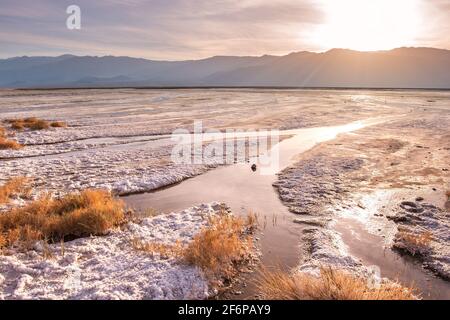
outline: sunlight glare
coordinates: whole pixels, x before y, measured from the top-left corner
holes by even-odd
[[[419,0],[320,0],[327,19],[324,24],[318,28],[313,38],[319,46],[326,48],[344,48],[364,51],[385,50],[403,46],[410,46],[414,45],[421,19],[419,4]]]

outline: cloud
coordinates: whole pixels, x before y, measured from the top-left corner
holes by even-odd
[[[77,54],[114,55],[126,55],[158,59],[193,59],[216,55],[244,55],[285,54],[293,51],[306,50],[322,50],[310,38],[311,31],[324,23],[324,13],[321,7],[322,0],[242,0],[238,1],[224,0],[151,0],[106,0],[100,1],[78,0],[3,0],[0,16],[0,42],[2,46],[1,56],[73,53]],[[448,1],[440,0],[425,1],[424,14],[433,21],[419,40],[426,45],[430,44],[440,47],[450,47],[448,38],[449,30]],[[82,14],[82,30],[67,30],[65,26],[67,6],[72,4],[80,5]]]

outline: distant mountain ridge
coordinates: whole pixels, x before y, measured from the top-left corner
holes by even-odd
[[[363,52],[344,49],[334,49],[321,53],[303,51],[281,56],[266,55],[258,57],[217,56],[200,60],[172,61],[157,61],[138,58],[106,56],[102,57],[66,55],[55,57],[17,57],[6,59],[0,59],[0,87],[6,88],[86,87],[119,87],[123,86],[154,87],[225,86],[314,87],[403,88],[425,88],[450,89],[450,50],[429,48],[400,48],[387,51]]]

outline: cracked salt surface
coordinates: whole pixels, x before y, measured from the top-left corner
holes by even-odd
[[[170,146],[157,144],[143,148],[126,144],[118,149],[116,139],[123,139],[130,143],[130,137],[169,133],[176,128],[189,128],[194,118],[203,120],[204,127],[229,128],[274,128],[287,129],[304,127],[334,125],[375,116],[403,114],[415,106],[422,108],[421,94],[406,92],[321,91],[233,90],[117,90],[74,90],[42,91],[0,91],[0,118],[35,116],[50,120],[63,120],[69,122],[69,128],[35,132],[17,133],[16,139],[27,144],[26,148],[19,151],[0,151],[0,158],[11,157],[44,156],[11,160],[0,160],[0,178],[1,182],[13,176],[24,175],[36,178],[35,184],[38,189],[52,191],[58,194],[91,187],[111,189],[118,193],[127,193],[147,191],[204,172],[207,168],[200,166],[175,166],[167,163]],[[317,243],[312,246],[312,256],[317,262],[324,258],[358,269],[358,262],[346,259],[347,251],[332,230],[310,230]],[[1,285],[8,290],[10,297],[17,288],[18,295],[33,294],[26,290],[30,287],[38,293],[40,288],[34,287],[33,268],[29,268],[25,261],[37,267],[42,260],[37,253],[34,257],[18,256],[22,260],[11,263],[17,266],[17,270],[29,270],[22,279],[0,278]],[[101,241],[113,237],[115,233],[107,237],[74,241],[72,251],[65,249],[70,260],[70,254],[81,264],[84,260],[78,260],[76,242],[86,247],[92,246],[95,253],[107,252],[106,261],[112,264],[116,258],[113,252],[101,249],[109,245]],[[95,288],[86,288],[83,298],[96,290]],[[341,192],[340,181],[336,179],[336,193]],[[50,270],[60,270],[49,261],[41,263],[51,265]],[[62,290],[61,285],[48,295],[58,296],[57,290]],[[102,281],[95,278],[91,279],[102,288]],[[64,262],[57,260],[62,274]],[[47,155],[61,152],[72,152],[56,156]],[[123,289],[119,295],[135,291]],[[133,266],[132,261],[126,260],[127,266]],[[119,285],[105,275],[110,283]],[[117,250],[117,242],[110,244]],[[125,279],[129,284],[133,287],[132,280]],[[157,274],[161,274],[161,270],[155,267]],[[327,194],[318,192],[323,197],[327,198]],[[71,274],[77,272],[76,264]],[[149,279],[154,276],[148,272]],[[390,103],[386,105],[386,96]],[[140,293],[135,297],[145,296]],[[113,295],[107,298],[118,298]],[[99,297],[103,296],[100,289]]]
[[[324,266],[331,266],[334,268],[346,270],[366,277],[371,272],[359,261],[351,256],[346,245],[345,245],[338,232],[329,229],[321,228],[305,228],[303,239],[308,245],[308,256],[296,269],[296,271],[306,272],[316,274],[320,274],[320,268]]]
[[[43,188],[57,195],[63,194],[69,191],[74,191],[89,188],[98,188],[110,190],[118,194],[123,194],[147,191],[163,186],[174,183],[206,171],[212,165],[177,165],[170,162],[171,146],[152,148],[136,148],[128,150],[106,149],[97,149],[69,156],[50,156],[42,158],[33,158],[4,161],[1,165],[4,173],[14,173],[14,176],[26,176],[35,180],[34,184],[37,189]]]
[[[153,255],[135,250],[130,242],[135,238],[142,241],[169,244],[174,244],[178,241],[187,243],[207,224],[208,218],[218,213],[221,204],[212,203],[197,206],[178,212],[144,219],[139,223],[130,222],[120,230],[113,230],[108,236],[84,238],[65,243],[63,248],[58,244],[49,245],[48,249],[53,257],[44,259],[43,246],[38,243],[33,251],[21,252],[15,250],[8,255],[0,255],[0,299],[207,299],[211,293],[202,271],[195,267],[182,264],[174,258],[162,258],[157,254]]]
[[[394,221],[398,224],[399,230],[415,235],[418,237],[427,232],[432,235],[429,244],[420,251],[419,257],[423,262],[423,266],[431,270],[444,279],[450,280],[450,248],[448,244],[450,240],[450,213],[432,204],[420,201],[403,201],[393,214],[388,216],[389,219]],[[394,241],[393,247],[401,251],[406,252],[410,251],[413,246],[404,241],[402,238],[397,236]]]
[[[333,92],[333,98],[328,91],[289,90],[135,90],[131,89],[91,90],[24,91],[4,90],[0,92],[0,119],[35,116],[42,119],[67,121],[68,128],[52,128],[48,130],[16,132],[14,138],[27,146],[20,150],[0,150],[0,183],[12,177],[23,175],[36,179],[34,188],[59,194],[91,187],[108,189],[120,194],[143,192],[174,183],[209,170],[208,166],[170,165],[171,143],[162,136],[180,128],[192,129],[193,120],[202,120],[203,128],[239,128],[244,130],[259,128],[297,128],[308,126],[344,123],[369,116],[376,110],[377,114],[384,113],[392,115],[402,110],[378,105],[376,96],[369,97],[374,103],[368,104],[366,95],[358,91]],[[357,98],[361,93],[364,98],[363,102]],[[145,139],[157,141],[138,142]]]

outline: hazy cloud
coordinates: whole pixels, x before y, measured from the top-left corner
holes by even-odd
[[[21,55],[53,55],[65,53],[103,55],[126,55],[158,59],[191,59],[217,55],[245,55],[284,54],[294,51],[327,49],[309,41],[312,30],[324,22],[324,14],[320,5],[324,0],[243,0],[239,1],[223,0],[148,0],[107,0],[99,1],[77,0],[0,0],[0,56],[5,57]],[[423,1],[423,13],[427,22],[426,29],[418,38],[418,45],[442,47],[450,47],[449,36],[450,32],[449,1],[445,0]],[[67,15],[64,10],[73,3],[81,7],[82,15],[82,29],[74,31],[66,29],[65,22]]]

